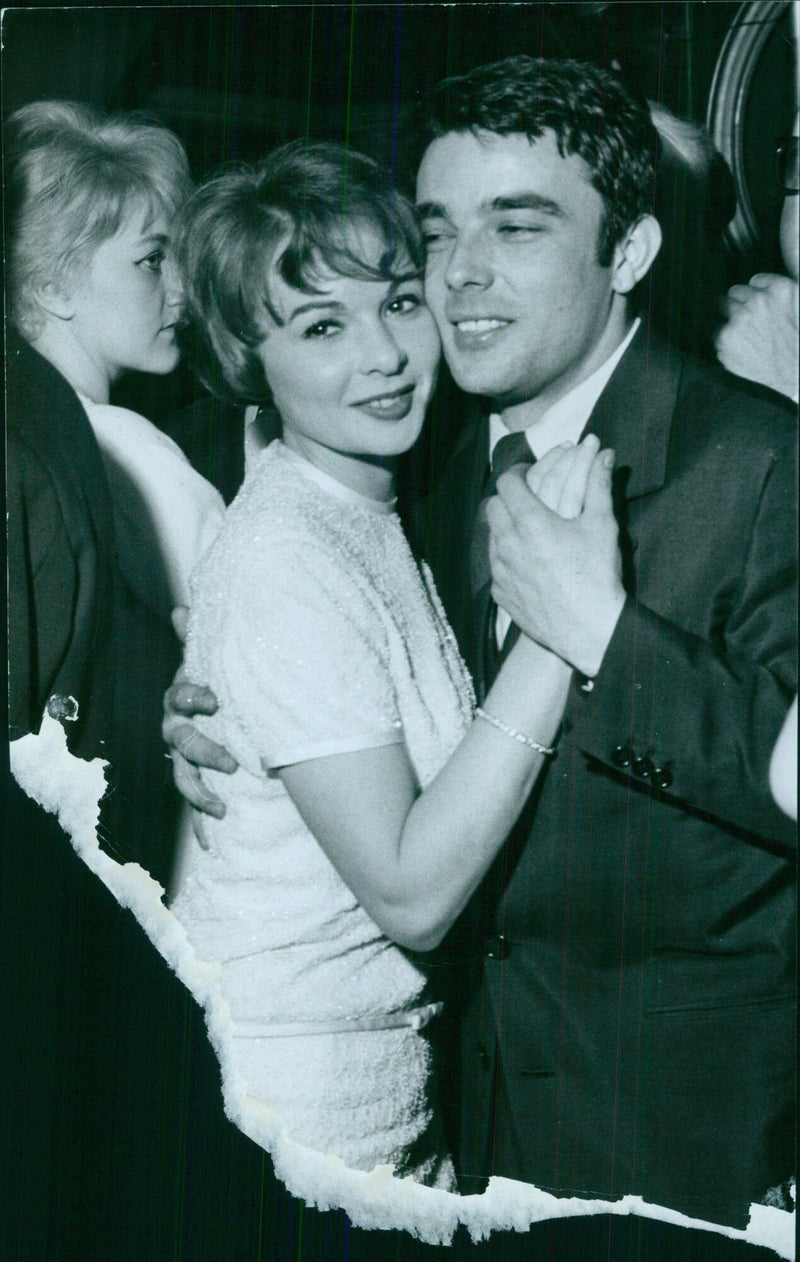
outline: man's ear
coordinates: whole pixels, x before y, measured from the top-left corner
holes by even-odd
[[[616,292],[622,294],[628,294],[648,272],[658,254],[662,241],[661,227],[654,216],[648,214],[642,216],[628,231],[623,239],[615,248],[613,264],[613,287]]]
[[[35,290],[34,297],[41,310],[51,316],[60,320],[71,320],[74,314],[74,309],[71,294],[54,282],[47,282]]]

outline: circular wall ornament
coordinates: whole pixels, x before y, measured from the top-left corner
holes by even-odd
[[[773,74],[775,67],[760,64],[772,60],[767,54],[774,44],[779,25],[789,20],[791,7],[789,0],[755,0],[741,6],[723,43],[713,77],[707,113],[707,127],[717,147],[729,165],[735,181],[737,197],[737,211],[725,231],[729,244],[743,254],[753,253],[761,245],[763,233],[753,201],[752,178],[746,143],[747,116],[757,78]]]

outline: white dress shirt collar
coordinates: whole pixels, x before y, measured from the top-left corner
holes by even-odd
[[[565,441],[578,442],[596,404],[605,387],[640,326],[641,320],[637,317],[625,338],[607,360],[586,379],[553,404],[546,412],[525,431],[528,444],[536,457],[540,458],[554,447]],[[496,444],[502,437],[510,432],[496,413],[490,414],[489,442],[489,454],[490,458]]]

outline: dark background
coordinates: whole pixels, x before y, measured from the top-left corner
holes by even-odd
[[[513,53],[580,58],[615,67],[634,88],[694,122],[706,122],[714,77],[727,36],[727,53],[717,72],[712,127],[725,132],[745,80],[741,169],[725,154],[752,204],[754,225],[726,243],[720,235],[734,208],[734,182],[725,170],[715,171],[709,183],[677,175],[666,163],[659,172],[657,210],[666,238],[655,269],[654,308],[661,329],[682,345],[708,355],[719,295],[757,270],[782,270],[776,241],[781,195],[774,172],[774,149],[791,128],[793,57],[790,4],[765,0],[748,4],[694,1],[686,3],[372,4],[320,3],[301,5],[6,10],[3,22],[3,113],[42,96],[84,100],[106,109],[147,109],[176,131],[185,143],[196,179],[203,179],[230,159],[254,159],[284,140],[307,135],[346,142],[394,165],[400,163],[402,127],[415,100],[440,78]],[[168,380],[131,379],[115,392],[115,401],[132,406],[162,424],[198,390],[185,367]]]
[[[3,16],[3,114],[41,97],[81,99],[107,109],[150,109],[182,137],[198,180],[232,158],[255,158],[282,140],[306,135],[341,140],[396,164],[399,129],[418,95],[443,76],[513,53],[575,57],[612,65],[644,95],[697,122],[706,121],[713,89],[712,129],[723,136],[736,99],[743,101],[741,161],[725,154],[753,206],[754,230],[720,236],[732,211],[731,187],[722,176],[702,188],[665,171],[661,176],[659,213],[668,236],[654,290],[661,320],[675,339],[707,353],[718,293],[757,270],[780,270],[776,241],[781,196],[773,172],[774,145],[791,129],[793,56],[788,4],[686,3],[562,3],[509,5],[335,4],[193,7],[10,9]],[[28,1141],[3,1144],[0,1189],[11,1193],[0,1257],[15,1262],[104,1259],[137,1262],[239,1262],[439,1259],[454,1262],[529,1260],[668,1262],[758,1262],[774,1255],[723,1238],[640,1219],[586,1218],[541,1223],[525,1236],[499,1232],[481,1247],[460,1236],[450,1250],[426,1248],[403,1233],[356,1232],[341,1212],[317,1213],[290,1197],[273,1177],[269,1159],[225,1121],[215,1084],[216,1067],[195,1008],[129,917],[83,873],[65,838],[12,792],[4,811],[9,854],[0,919],[12,1024],[0,1093],[30,1120]],[[123,384],[117,397],[169,428],[168,416],[197,392],[185,368],[168,379],[142,379]],[[27,988],[42,997],[37,965],[42,940],[64,961],[33,1021],[27,1021]],[[97,965],[77,975],[71,965],[72,946],[95,934]],[[28,865],[25,854],[35,845],[39,864]],[[55,1085],[41,1066],[57,1066]],[[50,902],[40,884],[47,872]]]

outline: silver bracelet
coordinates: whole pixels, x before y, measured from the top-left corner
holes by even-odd
[[[511,738],[546,757],[553,756],[556,751],[554,747],[546,747],[527,735],[514,729],[480,707],[476,707],[475,716],[484,720]]]

